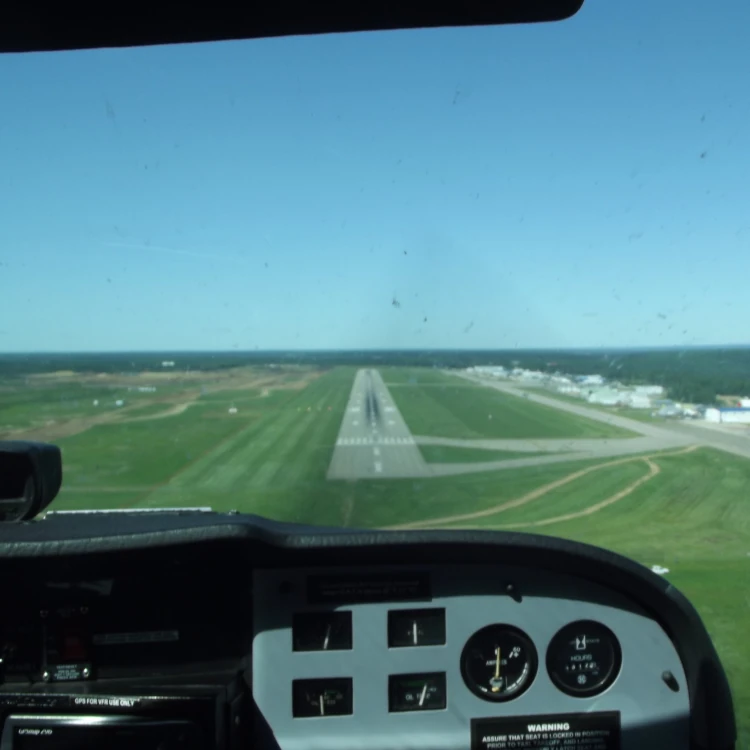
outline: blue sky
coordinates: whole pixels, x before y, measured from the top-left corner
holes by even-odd
[[[3,56],[0,60],[0,351],[45,351],[182,349],[571,347],[750,343],[750,294],[750,96],[748,92],[750,5],[744,0],[727,0],[720,8],[697,0],[587,0],[580,14],[564,24],[327,36],[142,49]]]

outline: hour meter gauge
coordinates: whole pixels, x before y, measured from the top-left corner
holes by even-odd
[[[562,628],[552,639],[547,650],[547,668],[551,679],[560,690],[569,695],[579,697],[590,697],[604,692],[617,678],[621,665],[621,651],[619,643],[613,632],[603,625],[594,621],[577,621]]]

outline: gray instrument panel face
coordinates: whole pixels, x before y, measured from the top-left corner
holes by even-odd
[[[506,566],[433,566],[262,570],[254,571],[252,684],[255,701],[282,750],[467,750],[470,746],[471,719],[498,717],[531,717],[599,712],[620,712],[622,749],[688,748],[689,701],[684,670],[675,648],[658,623],[619,594],[573,576]],[[537,674],[528,690],[509,702],[486,702],[467,688],[460,669],[461,653],[468,639],[481,628],[500,623],[522,629],[535,644],[539,663]],[[622,652],[622,666],[616,681],[601,694],[587,699],[561,693],[550,678],[546,665],[547,646],[561,628],[578,620],[593,620],[606,626],[617,636]],[[364,575],[424,572],[430,576],[432,597],[428,600],[354,603],[325,606],[308,604],[306,583],[309,575]],[[316,678],[352,678],[353,715],[294,718],[292,711],[292,680]],[[352,612],[352,650],[293,651],[292,615],[329,610]],[[389,675],[436,672],[446,674],[447,707],[441,710],[389,713]],[[422,608],[445,608],[446,645],[388,648],[388,611]],[[672,672],[680,688],[675,693],[661,678],[664,671]],[[512,598],[505,590],[510,582],[519,596]]]

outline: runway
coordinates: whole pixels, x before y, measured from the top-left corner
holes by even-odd
[[[705,445],[750,458],[750,441],[746,435],[725,434],[688,424],[653,425],[542,395],[526,393],[507,383],[491,382],[463,373],[452,373],[476,385],[491,387],[517,397],[594,420],[628,429],[636,435],[630,438],[572,439],[457,439],[434,436],[415,436],[411,434],[378,371],[363,368],[357,372],[327,474],[328,479],[340,480],[435,477],[524,468],[563,462],[652,453],[694,445]],[[419,448],[419,444],[448,446],[529,453],[526,457],[466,463],[425,463]]]
[[[424,461],[417,445],[380,375],[376,370],[364,369],[357,372],[327,474],[327,479],[365,479],[419,477],[431,475],[430,467]]]

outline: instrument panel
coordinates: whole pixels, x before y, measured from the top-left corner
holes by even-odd
[[[201,750],[538,750],[660,750],[668,748],[732,750],[736,736],[732,700],[725,674],[703,623],[688,601],[668,582],[625,558],[574,542],[527,534],[462,531],[411,533],[323,530],[233,515],[121,515],[111,519],[94,515],[51,517],[35,524],[18,525],[0,541],[0,750],[28,747],[37,740],[54,750],[75,737],[76,747],[97,748],[126,736],[145,750],[198,735]]]
[[[252,686],[255,701],[281,750],[370,748],[380,750],[476,748],[480,750],[545,746],[528,743],[533,734],[555,735],[560,747],[619,749],[622,730],[647,724],[656,728],[638,747],[687,747],[690,705],[682,663],[668,635],[651,616],[621,594],[574,576],[510,566],[436,565],[350,569],[282,569],[254,571],[253,660]]]

